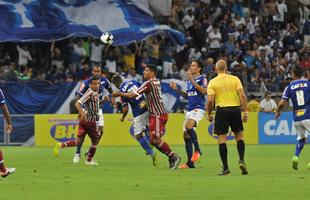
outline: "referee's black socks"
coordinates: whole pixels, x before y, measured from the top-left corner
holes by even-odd
[[[226,143],[221,143],[223,144],[219,144],[219,151],[220,155],[223,165],[223,170],[224,170],[228,169],[227,156],[228,152],[227,154],[227,147]]]
[[[237,147],[240,161],[244,161],[245,146],[245,144],[243,140],[238,140],[237,143]]]

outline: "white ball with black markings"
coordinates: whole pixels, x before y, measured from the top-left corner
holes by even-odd
[[[102,34],[100,38],[100,39],[103,43],[107,45],[111,45],[113,42],[113,35],[110,33],[106,32]]]

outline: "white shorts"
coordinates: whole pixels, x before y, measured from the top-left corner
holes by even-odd
[[[103,113],[101,108],[98,113],[99,115],[99,117],[98,126],[102,126],[103,128],[104,124],[104,118]]]
[[[304,138],[307,139],[307,135],[310,134],[310,119],[306,119],[308,120],[297,121],[299,122],[294,122],[295,127],[298,138],[297,136],[297,140],[300,140]]]
[[[149,119],[149,112],[145,112],[145,113],[139,116],[135,117],[133,121],[134,133],[135,136],[141,133],[145,130],[147,125],[148,125]]]
[[[205,111],[201,109],[195,109],[186,113],[184,122],[183,123],[183,131],[186,131],[185,127],[188,120],[191,119],[195,120],[196,124],[196,126],[198,125],[199,121],[201,121],[203,118],[205,114]]]

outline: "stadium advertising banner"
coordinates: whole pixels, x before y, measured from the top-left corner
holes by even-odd
[[[63,142],[75,138],[78,131],[78,126],[77,115],[47,114],[48,115],[35,115],[35,142],[36,146],[52,146],[57,142]],[[102,139],[100,142],[101,145],[139,145],[131,135],[133,131],[131,126],[133,118],[130,115],[125,122],[120,122],[121,114],[104,114],[105,121],[104,134]],[[184,144],[183,137],[183,129],[182,127],[185,114],[169,114],[169,118],[164,138],[169,144],[182,145]],[[201,144],[217,144],[217,136],[213,134],[213,124],[211,124],[204,118],[199,124],[196,130]],[[258,120],[257,113],[250,113],[250,118],[249,122],[245,124],[245,139],[247,144],[258,144]],[[229,139],[228,143],[235,143],[232,133],[229,133]],[[88,137],[86,137],[86,144],[90,144]]]
[[[280,117],[277,121],[274,116],[275,116],[274,113],[259,113],[259,143],[262,144],[291,144],[296,143],[296,137],[297,139],[295,127],[293,121],[293,117],[291,112],[283,112]]]

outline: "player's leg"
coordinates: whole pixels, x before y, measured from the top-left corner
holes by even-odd
[[[214,129],[214,133],[219,136],[218,137],[219,152],[221,160],[223,165],[223,169],[222,172],[219,173],[219,175],[229,175],[230,173],[230,171],[228,165],[227,154],[228,154],[226,142],[227,142],[227,135],[229,127],[229,123],[227,115],[227,113],[222,110],[218,109],[216,112],[215,118]]]
[[[91,143],[92,143],[90,148],[89,149],[87,159],[85,163],[88,165],[98,165],[98,163],[93,160],[93,158],[96,152],[98,143],[99,143],[100,132],[97,127],[96,123],[89,122],[88,134],[91,139]]]
[[[187,156],[187,162],[181,165],[180,165],[179,169],[194,168],[195,168],[193,161],[192,163],[193,149],[193,144],[190,136],[188,130],[187,132],[186,125],[187,127],[189,126],[188,122],[189,112],[187,112],[185,116],[185,119],[183,125],[183,137],[185,144],[185,148]]]
[[[298,168],[298,163],[300,154],[302,151],[307,139],[307,135],[306,131],[309,131],[310,129],[310,120],[306,120],[302,121],[294,122],[295,128],[298,136],[297,139],[298,142],[297,142],[295,150],[295,154],[292,159],[292,165],[293,169],[297,170]]]
[[[168,119],[168,115],[159,116],[151,115],[150,118],[149,122],[150,134],[150,141],[152,145],[156,147],[159,151],[166,155],[169,159],[170,166],[168,167],[171,169],[176,169],[181,161],[181,159],[177,154],[173,152],[167,143],[161,139],[161,137],[164,133],[165,125]]]
[[[195,162],[197,161],[202,153],[200,149],[200,148],[197,135],[195,129],[195,128],[198,124],[203,118],[205,114],[205,111],[201,109],[196,109],[192,111],[189,114],[187,122],[185,126],[186,130],[190,136],[191,139],[193,144],[194,144],[195,150],[194,155],[193,153],[192,161]]]
[[[68,141],[60,143],[60,142],[55,145],[53,153],[54,153],[54,157],[56,157],[58,156],[61,149],[67,147],[71,147],[79,145],[83,143],[84,139],[86,133],[85,122],[80,121],[79,124],[78,130],[77,139],[72,140],[68,140]]]
[[[244,158],[245,152],[245,147],[244,136],[243,129],[244,131],[243,125],[241,113],[241,111],[238,107],[238,109],[234,109],[232,110],[230,115],[229,116],[230,125],[231,129],[235,136],[239,158],[239,167],[242,173],[242,175],[247,175],[248,173],[245,162]]]
[[[136,139],[140,144],[142,148],[146,151],[148,155],[153,156],[154,154],[154,152],[151,147],[149,141],[148,137],[146,135],[149,133],[146,133],[146,129],[148,118],[149,116],[147,112],[135,118],[134,119],[133,125],[134,131],[134,136]],[[143,133],[143,132],[145,132],[144,136]]]
[[[100,131],[99,141],[99,143],[104,133],[104,117],[102,111],[102,109],[100,109],[99,112],[99,119],[97,123],[98,123],[99,133]],[[90,151],[91,145],[88,150],[84,155],[87,157],[88,155],[89,149]]]
[[[17,170],[14,168],[7,168],[5,167],[3,154],[0,148],[0,173],[1,177],[5,177],[15,172]]]

